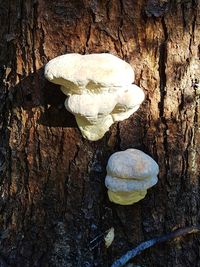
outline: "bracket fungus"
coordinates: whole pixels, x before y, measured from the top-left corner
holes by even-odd
[[[147,193],[147,189],[151,187],[157,183],[158,179],[157,177],[159,170],[158,164],[149,156],[143,152],[139,150],[135,149],[126,149],[128,150],[117,152],[112,154],[108,161],[107,168],[107,175],[105,180],[105,184],[108,189],[108,196],[110,201],[118,204],[125,205],[130,205],[143,199]]]
[[[132,83],[134,82],[134,72],[131,65],[115,56],[107,53],[83,55],[73,53],[56,57],[47,63],[45,67],[45,76],[49,81],[59,85],[61,85],[61,90],[67,97],[65,104],[66,109],[75,115],[77,123],[84,137],[90,140],[95,141],[103,137],[105,133],[114,122],[126,119],[137,110],[144,99],[144,91]]]

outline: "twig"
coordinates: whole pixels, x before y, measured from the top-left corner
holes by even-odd
[[[103,233],[102,233],[94,238],[94,239],[89,242],[89,250],[91,251],[95,248],[101,243],[104,241],[105,241],[104,238],[105,234],[109,234],[107,233],[111,230],[109,229],[107,230]]]
[[[133,258],[139,254],[143,251],[150,247],[155,245],[156,244],[164,242],[171,239],[189,234],[194,233],[196,233],[200,231],[200,225],[196,225],[198,226],[194,226],[182,228],[174,231],[168,234],[158,237],[152,239],[147,241],[143,242],[139,245],[133,249],[129,251],[124,255],[113,263],[111,267],[119,267],[123,266],[132,258]]]
[[[103,238],[104,234],[101,234],[97,236],[91,241],[90,240],[89,250],[91,251],[95,248],[102,242],[103,242]]]

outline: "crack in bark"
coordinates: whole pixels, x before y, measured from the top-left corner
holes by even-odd
[[[3,185],[6,184],[7,193],[8,201],[10,197],[11,176],[12,170],[12,164],[11,149],[9,145],[9,141],[10,131],[9,127],[10,123],[11,115],[11,108],[9,98],[9,89],[10,85],[9,82],[8,82],[3,79],[2,81],[3,95],[5,95],[1,98],[2,104],[1,112],[2,120],[2,125],[0,138],[1,142],[1,147],[5,148],[6,154],[5,153],[6,169],[6,179],[4,179]],[[9,0],[8,3],[8,23],[7,34],[11,33],[10,32],[11,24],[11,1]],[[10,58],[9,51],[10,53],[10,47],[8,43],[6,43],[5,49],[5,53],[7,56],[7,58]],[[4,74],[6,75],[6,68]]]
[[[23,68],[23,74],[27,73],[26,72],[27,62],[28,62],[26,56],[26,48],[25,48],[27,44],[26,43],[25,29],[24,18],[24,9],[25,3],[24,5],[24,0],[21,0],[20,5],[20,32],[21,36],[20,49],[22,51],[21,56],[23,61],[23,65],[22,70]]]
[[[76,159],[78,156],[79,155],[80,147],[79,145],[76,145],[76,150],[74,154],[73,159],[69,161],[68,171],[69,175],[71,172],[72,167],[73,169],[73,164],[75,164]],[[69,181],[69,177],[71,176],[67,175],[65,177],[64,187],[65,185],[65,198],[67,204],[68,201],[68,197]]]
[[[121,50],[120,48],[121,52],[123,59],[124,59],[123,44],[122,40],[121,39],[123,36],[122,32],[123,22],[123,14],[124,16],[123,11],[124,9],[123,4],[123,0],[119,0],[120,10],[121,16],[119,24],[118,33],[118,39],[120,44]]]
[[[159,67],[160,87],[160,104],[159,102],[160,118],[161,122],[164,127],[163,130],[163,143],[165,154],[165,162],[166,174],[168,173],[169,167],[169,161],[168,146],[168,142],[167,133],[168,127],[166,119],[164,115],[165,104],[166,88],[167,79],[166,74],[167,51],[167,47],[168,33],[167,28],[164,17],[161,19],[161,23],[163,30],[164,38],[161,44],[160,45],[159,63]]]
[[[165,69],[166,71],[167,52],[167,44],[168,34],[167,29],[164,18],[162,18],[161,21],[164,35],[164,39],[160,45],[159,63],[159,67],[160,85],[160,91],[161,97],[159,105],[160,112],[160,116],[161,120],[162,120],[164,113],[164,100],[166,93],[166,74]],[[165,123],[164,120],[163,122]]]
[[[91,27],[92,23],[91,23],[88,30],[86,37],[86,42],[84,52],[84,54],[86,54],[88,50],[89,46],[89,41],[91,36],[91,32],[92,26]]]
[[[183,22],[183,26],[185,29],[187,25],[185,17],[185,7],[183,2],[181,5],[182,17]]]
[[[196,23],[197,17],[197,13],[195,9],[194,17],[192,23],[192,31],[190,39],[189,48],[190,54],[192,54],[192,42],[194,42],[194,36]]]
[[[117,126],[117,134],[116,132],[117,138],[117,149],[120,150],[121,150],[121,142],[120,129],[120,124],[118,121]]]
[[[32,35],[32,54],[33,66],[33,70],[36,74],[37,71],[36,64],[35,46],[35,36],[37,21],[37,3],[34,3],[33,6],[33,27],[31,31]]]

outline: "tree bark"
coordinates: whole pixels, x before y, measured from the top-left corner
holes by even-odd
[[[1,79],[0,100],[0,238],[0,266],[42,266],[68,267],[73,266],[110,266],[113,261],[131,248],[143,241],[166,233],[181,227],[198,224],[200,220],[199,172],[200,168],[199,82],[200,74],[200,4],[198,0],[147,0],[115,0],[111,1],[65,0],[15,0],[4,1],[0,0],[0,46],[0,75]],[[140,109],[127,120],[114,124],[103,138],[95,143],[82,138],[73,116],[66,111],[63,104],[65,97],[57,86],[46,81],[43,74],[43,67],[51,59],[59,55],[72,52],[84,54],[91,53],[109,52],[129,62],[134,68],[136,75],[136,83],[145,91],[146,99]],[[146,198],[133,206],[119,206],[109,202],[104,184],[107,160],[112,153],[128,148],[138,148],[152,156],[160,166],[159,183],[148,191]],[[199,248],[200,242],[199,235],[195,234],[156,246],[134,259],[134,263],[143,266],[200,266]],[[102,235],[111,227],[115,227],[115,240],[109,248],[105,248]],[[100,235],[95,248],[89,242]]]

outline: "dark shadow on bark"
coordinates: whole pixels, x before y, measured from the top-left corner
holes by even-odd
[[[66,98],[66,94],[65,96],[60,89],[60,86],[55,84],[51,83],[45,79],[44,74],[44,68],[40,68],[37,72],[33,73],[20,81],[17,85],[13,94],[14,103],[13,107],[21,107],[26,110],[31,112],[34,107],[42,106],[43,110],[39,119],[37,123],[50,127],[62,127],[77,128],[77,124],[74,116],[69,112],[68,112],[64,106],[64,102]]]

